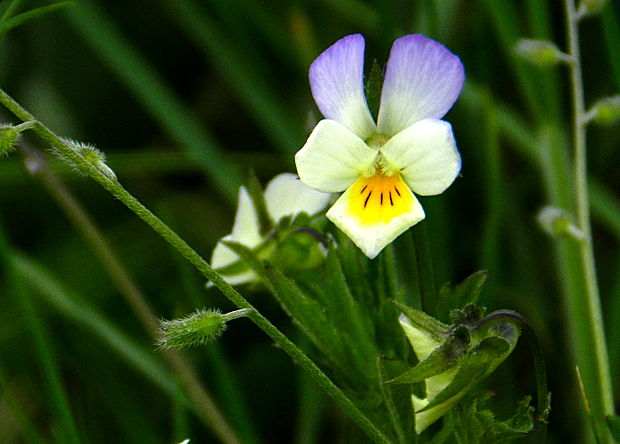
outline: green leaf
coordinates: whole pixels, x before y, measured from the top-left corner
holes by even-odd
[[[610,431],[612,435],[616,441],[620,441],[620,416],[614,415],[613,415],[606,418],[607,423]]]
[[[443,285],[439,292],[439,305],[445,314],[451,310],[470,304],[476,304],[481,290],[487,278],[488,272],[484,270],[473,273],[454,288],[449,284]]]
[[[1,35],[18,26],[28,21],[36,18],[48,13],[65,7],[74,5],[74,1],[65,1],[33,9],[13,17],[5,21],[0,24],[0,35]]]
[[[461,396],[465,394],[467,390],[479,382],[496,368],[508,355],[512,349],[511,344],[507,341],[498,337],[491,337],[484,340],[479,344],[464,358],[460,367],[452,382],[423,408],[415,413],[420,413],[426,411],[443,403],[458,395]]]
[[[428,357],[411,369],[398,377],[387,382],[389,383],[404,384],[422,382],[426,379],[444,372],[454,367],[465,354],[470,340],[469,330],[464,326],[459,326],[445,342],[428,355]]]
[[[446,437],[445,430],[451,431],[456,440],[438,441],[433,439],[433,444],[439,444],[439,442],[454,442],[472,444],[492,444],[509,442],[521,438],[534,428],[533,414],[535,409],[529,405],[531,399],[528,395],[520,402],[514,415],[505,421],[498,421],[489,409],[480,410],[481,406],[490,399],[491,394],[487,392],[479,395],[466,402],[456,406],[447,416],[447,420],[443,430],[437,436]]]
[[[229,241],[222,242],[239,256],[260,278],[284,310],[311,340],[326,356],[332,365],[338,365],[343,349],[341,341],[331,323],[327,320],[322,306],[303,292],[293,281],[289,279],[276,267],[261,260],[252,250],[241,244]]]

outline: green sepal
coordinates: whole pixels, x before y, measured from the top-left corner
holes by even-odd
[[[2,125],[0,128],[0,157],[8,155],[14,151],[18,140],[20,136],[19,131],[16,130],[14,126],[10,125]]]
[[[484,340],[474,347],[462,360],[457,373],[451,383],[433,399],[422,409],[416,412],[418,414],[428,410],[441,404],[460,394],[464,394],[472,387],[493,371],[510,353],[513,347],[507,340],[497,337],[491,337]]]
[[[258,218],[259,224],[259,231],[263,234],[267,233],[274,228],[272,220],[268,213],[263,189],[253,169],[248,172],[245,183],[246,188],[249,194]]]
[[[479,295],[486,280],[488,275],[487,270],[482,270],[472,274],[455,287],[448,284],[443,285],[439,292],[439,306],[445,314],[458,307],[463,307],[469,304],[475,304],[478,300]]]
[[[520,401],[514,415],[505,421],[498,421],[491,410],[481,408],[481,406],[491,398],[490,392],[485,392],[455,406],[447,415],[444,429],[437,435],[445,440],[433,439],[432,444],[438,444],[450,442],[455,442],[473,444],[495,444],[509,442],[523,437],[535,427],[533,418],[534,408],[530,405],[531,397],[527,396]]]
[[[444,372],[456,366],[461,358],[465,355],[471,338],[468,328],[464,326],[459,326],[454,331],[442,345],[437,348],[425,359],[417,365],[400,376],[389,381],[386,383],[404,384],[422,382],[426,379]]]
[[[479,322],[483,317],[485,312],[485,308],[473,304],[469,304],[460,309],[451,310],[450,315],[451,322],[455,325],[462,325],[466,326],[471,329],[476,328]]]
[[[281,218],[278,222],[274,235],[278,244],[269,259],[275,265],[288,274],[297,274],[303,271],[315,268],[325,260],[326,255],[321,246],[326,247],[331,242],[316,227],[321,226],[321,218],[313,217],[302,211],[294,217],[289,216]]]
[[[408,317],[412,325],[418,329],[426,332],[434,338],[438,342],[443,342],[448,337],[450,329],[448,325],[444,324],[426,313],[393,300],[391,302]]]
[[[224,276],[234,276],[246,272],[251,268],[244,259],[240,257],[241,258],[223,267],[215,269],[216,272]],[[270,255],[275,247],[275,242],[273,238],[267,238],[257,246],[250,250],[259,258],[265,258]],[[229,244],[236,242],[230,241],[222,241],[223,244],[232,249]]]

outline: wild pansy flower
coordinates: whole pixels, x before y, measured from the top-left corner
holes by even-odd
[[[239,191],[238,205],[232,232],[219,241],[212,254],[211,265],[217,271],[221,272],[225,280],[232,285],[237,285],[250,282],[256,279],[256,274],[242,263],[239,256],[225,245],[221,241],[233,241],[255,250],[260,249],[259,256],[269,255],[270,249],[268,236],[261,232],[259,218],[254,204],[247,189],[242,186]],[[327,206],[331,198],[330,194],[317,191],[304,185],[295,174],[285,173],[274,177],[268,184],[264,193],[264,198],[267,212],[273,226],[277,225],[278,221],[287,216],[295,216],[303,212],[311,216],[316,214]]]
[[[461,92],[464,80],[464,69],[459,59],[442,45],[421,35],[407,35],[394,41],[386,67],[377,122],[373,118],[365,99],[363,77],[365,41],[360,34],[343,37],[322,53],[310,66],[309,77],[313,97],[325,119],[318,123],[304,146],[296,155],[297,170],[301,180],[310,187],[325,192],[344,192],[327,213],[327,217],[352,239],[368,257],[373,258],[388,244],[407,229],[425,217],[424,211],[413,193],[421,195],[435,195],[443,192],[453,181],[460,171],[461,163],[450,123],[440,120],[452,106]]]

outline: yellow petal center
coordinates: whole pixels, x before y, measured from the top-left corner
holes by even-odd
[[[379,173],[369,177],[360,177],[351,187],[349,198],[349,213],[357,217],[361,225],[372,225],[381,222],[386,224],[395,218],[410,211],[413,199],[413,195],[399,174],[387,175]]]

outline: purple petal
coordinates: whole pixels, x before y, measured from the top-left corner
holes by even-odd
[[[464,79],[464,68],[459,58],[439,43],[435,41],[418,34],[401,37],[394,42],[387,64],[378,119],[378,132],[392,136],[420,120],[428,118],[440,119],[452,106],[462,90]]]
[[[347,36],[339,40],[323,52],[312,64],[309,71],[309,80],[313,96],[322,114],[327,118],[338,122],[363,139],[371,135],[375,129],[375,125],[367,105],[364,94],[363,75],[365,42],[361,34]]]

